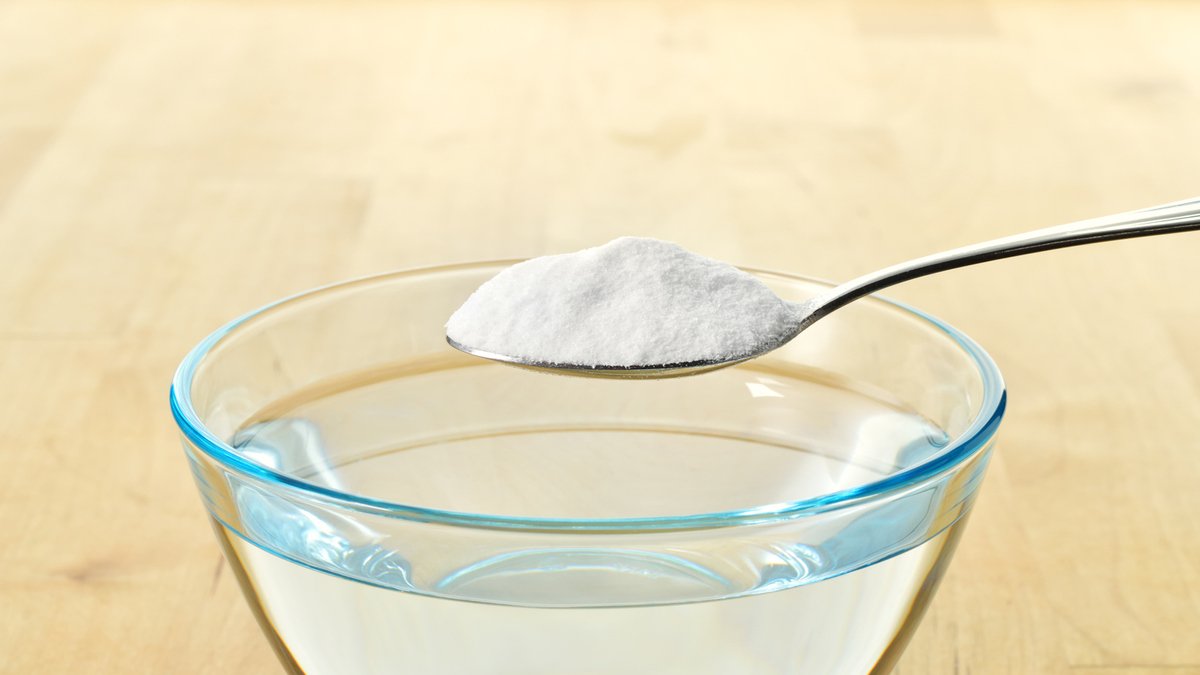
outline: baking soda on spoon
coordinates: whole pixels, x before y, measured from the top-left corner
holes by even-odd
[[[567,254],[538,257],[510,267],[479,287],[448,320],[445,333],[453,341],[473,349],[548,364],[576,364],[595,367],[628,367],[726,360],[754,354],[792,334],[799,320],[793,308],[757,279],[731,265],[689,252],[676,244],[649,238],[622,237],[601,246]]]

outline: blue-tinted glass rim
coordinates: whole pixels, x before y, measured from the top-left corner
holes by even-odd
[[[736,510],[686,515],[605,519],[578,519],[504,516],[452,511],[407,505],[344,492],[313,484],[249,461],[206,427],[193,408],[190,393],[194,375],[202,359],[222,340],[232,335],[239,327],[269,311],[329,291],[342,291],[354,286],[385,282],[405,277],[516,264],[519,260],[503,260],[419,268],[341,282],[295,294],[240,316],[206,337],[187,354],[174,375],[169,395],[171,411],[184,436],[200,450],[229,469],[363,513],[421,522],[491,529],[581,532],[692,530],[754,525],[808,516],[868,502],[924,482],[970,458],[989,444],[1003,417],[1006,406],[1006,390],[998,368],[986,351],[963,333],[935,317],[900,302],[877,296],[872,298],[911,314],[946,335],[969,355],[981,376],[983,395],[980,410],[967,429],[938,453],[920,464],[877,481],[807,499]],[[749,268],[742,268],[756,276],[830,285],[817,279]]]

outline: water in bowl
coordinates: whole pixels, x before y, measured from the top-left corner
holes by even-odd
[[[332,525],[248,487],[236,499],[251,543],[219,522],[213,522],[258,617],[294,673],[376,673],[557,675],[870,673],[888,670],[935,589],[963,522],[927,533],[930,499],[849,521],[820,542],[772,549],[739,565],[711,565],[661,549],[533,546],[466,559],[414,541],[411,556],[403,543],[349,544]],[[265,410],[232,439],[247,457],[329,488],[421,507],[501,516],[612,519],[711,513],[787,502],[854,487],[927,459],[946,445],[947,434],[918,414],[882,394],[823,373],[762,362],[678,381],[616,382],[549,376],[452,356],[446,360],[404,365],[319,384]],[[689,404],[684,412],[672,396],[686,394]]]

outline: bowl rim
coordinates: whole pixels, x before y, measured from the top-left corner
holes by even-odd
[[[293,490],[357,512],[412,521],[487,529],[586,532],[616,532],[715,529],[789,520],[862,504],[921,484],[962,463],[989,445],[1005,413],[1007,393],[999,368],[985,350],[959,330],[929,314],[898,301],[872,294],[871,298],[910,315],[946,335],[972,359],[982,380],[982,400],[978,412],[964,431],[947,443],[939,452],[919,464],[871,482],[804,499],[733,510],[680,515],[593,519],[511,516],[457,511],[417,506],[364,496],[314,484],[248,460],[206,426],[193,407],[190,391],[198,366],[209,352],[246,323],[282,308],[323,294],[410,277],[492,267],[501,268],[521,262],[522,258],[428,266],[366,276],[329,284],[290,295],[239,316],[207,336],[187,353],[174,375],[169,393],[170,410],[185,439],[224,467],[281,488]],[[793,274],[743,267],[739,268],[756,276],[834,286],[828,281]]]

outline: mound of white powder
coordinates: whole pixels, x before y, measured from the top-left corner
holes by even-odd
[[[478,288],[446,323],[447,337],[466,347],[540,362],[594,366],[630,366],[741,358],[778,341],[795,329],[797,318],[792,308],[760,281],[728,264],[694,254],[675,244],[648,238],[622,237],[601,246],[572,253],[531,259],[508,268]]]

